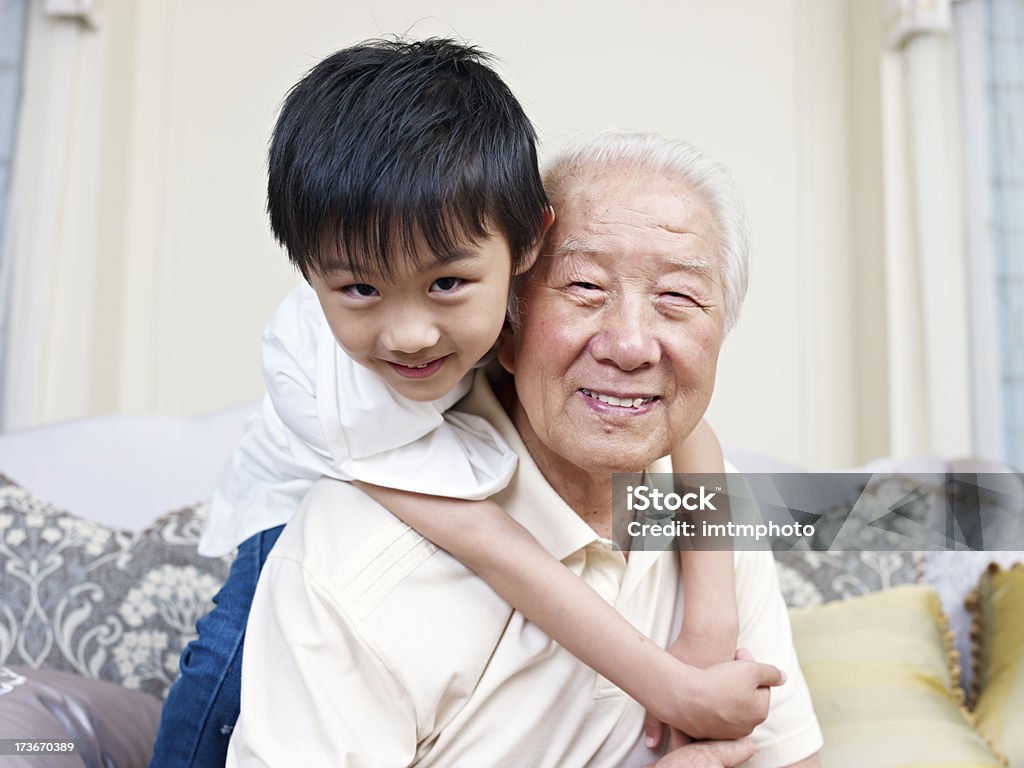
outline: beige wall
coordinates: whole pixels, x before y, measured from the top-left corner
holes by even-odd
[[[885,343],[870,296],[880,248],[879,163],[878,24],[876,3],[857,0],[680,0],[676,2],[521,2],[505,12],[472,0],[339,3],[334,0],[174,0],[106,0],[97,30],[76,32],[89,40],[77,71],[88,80],[75,93],[94,104],[80,115],[98,163],[63,166],[63,174],[82,196],[64,204],[87,222],[74,231],[94,279],[76,313],[46,311],[31,325],[47,347],[24,377],[46,382],[45,397],[34,389],[13,422],[34,423],[106,410],[195,415],[255,397],[261,392],[257,336],[278,298],[297,280],[270,236],[263,208],[265,150],[276,109],[286,89],[325,53],[367,37],[394,32],[459,35],[498,55],[502,71],[535,121],[546,146],[604,128],[642,128],[688,139],[731,167],[747,200],[754,241],[752,285],[739,326],[727,342],[710,418],[723,440],[819,468],[848,465],[886,452]],[[39,19],[33,32],[36,56],[44,58],[58,27],[76,22]],[[56,107],[26,106],[24,134]],[[33,277],[38,296],[41,286],[57,277]],[[38,62],[28,84],[40,83]]]

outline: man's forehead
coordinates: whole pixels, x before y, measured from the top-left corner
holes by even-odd
[[[688,271],[710,276],[718,269],[717,251],[711,234],[698,228],[657,224],[653,220],[637,226],[594,226],[594,222],[577,227],[574,222],[563,220],[563,226],[549,236],[545,251],[553,266],[586,258],[599,262],[612,261],[625,253],[639,251],[659,260],[661,267],[667,271]]]
[[[599,267],[615,268],[623,251],[616,249],[612,244],[569,236],[557,247],[551,250],[546,257],[552,269],[566,268],[573,269],[580,267],[582,259],[588,261]],[[719,271],[713,256],[687,249],[666,252],[660,250],[647,253],[652,262],[656,261],[659,271],[664,274],[679,272],[691,273],[703,278],[714,279]]]
[[[631,246],[649,247],[676,259],[681,267],[708,272],[717,265],[717,226],[710,207],[701,193],[679,179],[663,173],[644,175],[633,169],[598,169],[562,181],[555,200],[555,221],[545,249],[549,255],[590,255],[613,254]]]
[[[563,224],[572,222],[572,229],[598,230],[603,227],[626,226],[639,226],[652,227],[670,233],[698,233],[715,229],[714,215],[703,193],[679,179],[663,174],[647,177],[629,175],[622,177],[599,175],[576,178],[562,186],[554,200],[556,229],[560,218]]]

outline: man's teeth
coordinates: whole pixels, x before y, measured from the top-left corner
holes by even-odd
[[[642,398],[621,398],[591,391],[586,389],[580,390],[587,396],[614,406],[639,408],[641,406],[654,400],[654,397]]]

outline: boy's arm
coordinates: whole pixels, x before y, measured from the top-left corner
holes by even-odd
[[[684,607],[683,625],[679,636],[667,649],[672,655],[688,664],[704,668],[733,659],[736,652],[738,621],[732,548],[724,550],[693,548],[692,542],[683,540],[679,551],[683,575]],[[707,422],[702,419],[683,443],[672,452],[673,472],[677,474],[709,474],[721,476],[724,472],[724,460],[720,444]],[[662,720],[649,710],[643,727],[647,744],[653,748],[659,746],[663,733]],[[708,521],[716,523],[729,522],[729,507],[719,504],[718,517]],[[670,731],[670,748],[676,748],[686,742],[685,735]]]
[[[627,622],[610,604],[547,552],[531,534],[491,501],[467,501],[420,495],[359,483],[359,487],[414,529],[474,571],[504,599],[577,658],[613,682],[665,722],[705,738],[734,738],[745,735],[767,716],[768,686],[781,684],[782,676],[776,668],[751,661],[723,664],[703,672],[678,661]]]
[[[682,548],[680,553],[683,575],[685,611],[681,635],[672,648],[675,655],[696,666],[704,667],[732,659],[735,653],[738,633],[738,622],[732,549],[702,549]],[[719,441],[705,420],[701,420],[691,434],[672,454],[673,472],[722,475],[725,471],[723,454]],[[728,507],[719,502],[718,517],[709,522],[726,523],[730,517]]]

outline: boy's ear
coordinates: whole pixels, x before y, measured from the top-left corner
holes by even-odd
[[[514,276],[526,273],[532,268],[543,245],[546,235],[555,219],[555,215],[553,207],[549,205],[544,209],[542,230],[536,242],[529,252],[524,258],[518,268],[514,273]]]

